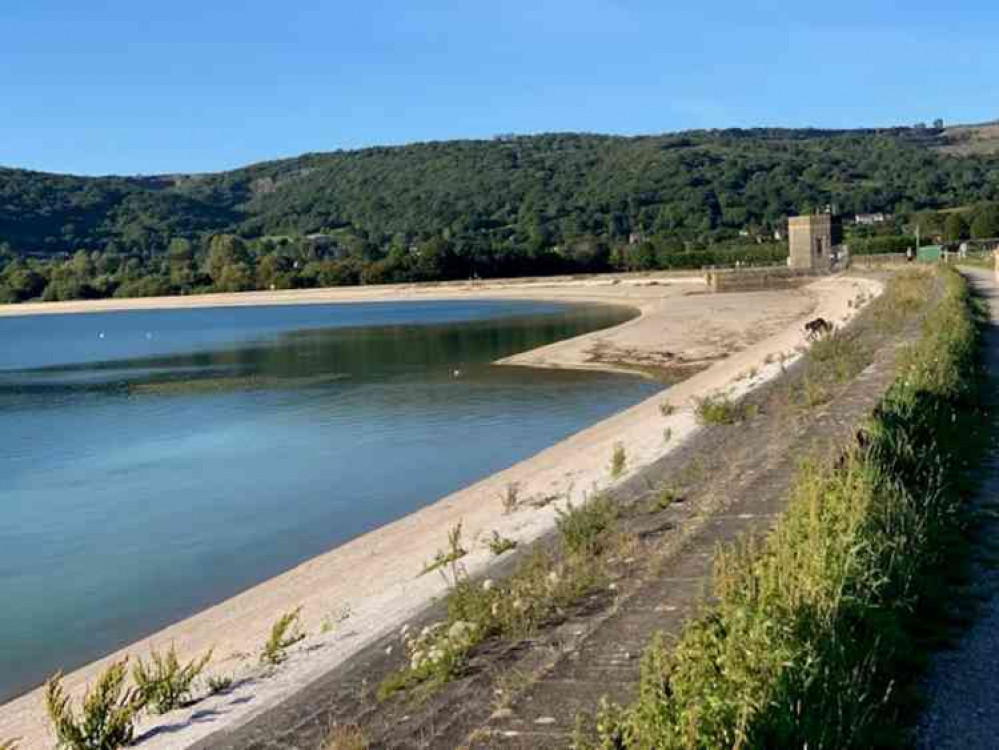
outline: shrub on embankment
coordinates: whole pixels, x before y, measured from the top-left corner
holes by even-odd
[[[977,327],[966,283],[954,271],[942,271],[943,294],[926,316],[921,339],[901,356],[897,378],[853,445],[831,467],[813,463],[802,467],[781,525],[766,540],[748,540],[718,554],[713,605],[686,628],[677,644],[652,643],[645,656],[638,700],[628,708],[605,705],[598,716],[595,743],[599,748],[796,748],[895,747],[906,742],[905,718],[915,674],[916,634],[928,603],[942,596],[938,575],[959,549],[960,503],[954,484],[960,475],[960,459],[980,418],[975,411]]]

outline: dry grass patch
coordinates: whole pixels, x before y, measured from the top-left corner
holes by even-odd
[[[337,723],[330,728],[319,750],[368,750],[370,744],[363,730],[357,724],[343,724]]]

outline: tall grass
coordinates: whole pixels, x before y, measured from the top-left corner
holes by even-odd
[[[968,407],[975,392],[977,331],[965,282],[955,272],[943,272],[944,294],[926,318],[921,340],[904,355],[897,378],[866,425],[862,437],[833,467],[812,463],[802,467],[782,524],[764,540],[748,539],[718,555],[715,576],[715,605],[686,627],[675,647],[657,640],[644,657],[638,701],[626,708],[604,705],[599,718],[593,746],[605,748],[805,748],[896,747],[906,742],[902,684],[912,682],[912,656],[920,605],[931,598],[937,574],[952,555],[960,507],[951,486],[973,417]]]

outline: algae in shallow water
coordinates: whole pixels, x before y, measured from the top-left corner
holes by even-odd
[[[128,384],[127,389],[130,395],[183,395],[217,393],[252,390],[296,389],[322,386],[350,377],[345,373],[292,378],[258,375],[202,378]]]

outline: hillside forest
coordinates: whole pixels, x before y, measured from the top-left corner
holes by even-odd
[[[874,226],[847,226],[852,253],[897,251],[913,243],[911,232],[946,240],[999,237],[999,155],[948,151],[946,131],[936,128],[899,128],[887,130],[724,130],[632,137],[573,134],[498,137],[491,140],[441,142],[304,155],[215,174],[138,177],[79,177],[0,168],[0,301],[61,300],[553,274],[699,267],[737,263],[780,263],[786,255],[783,234],[786,215],[829,210],[845,215],[886,213],[890,219]]]

